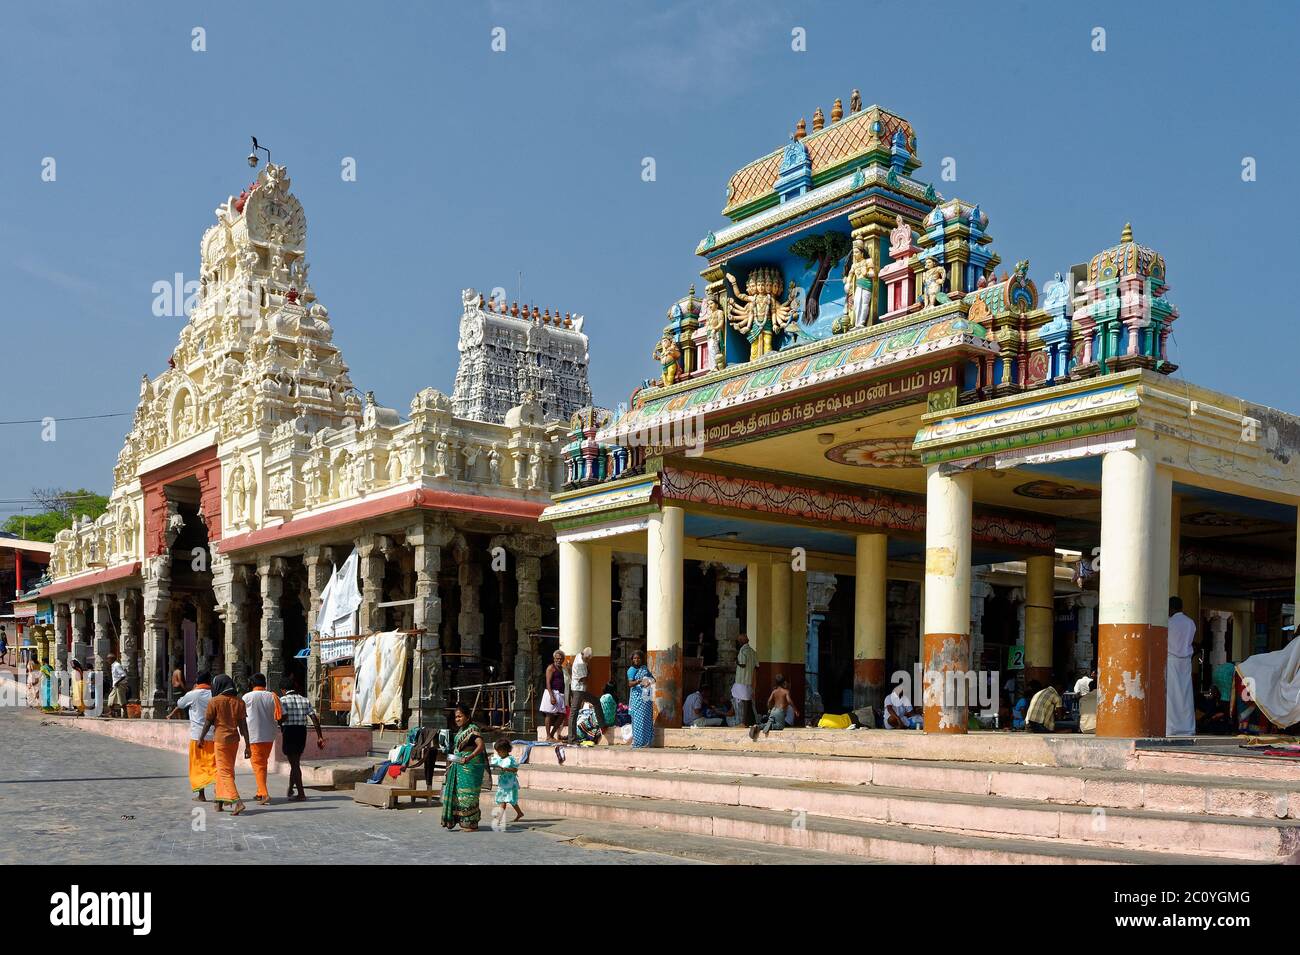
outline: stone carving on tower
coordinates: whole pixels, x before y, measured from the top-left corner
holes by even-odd
[[[504,300],[487,300],[472,288],[462,291],[463,310],[458,345],[460,357],[452,398],[454,412],[458,417],[501,423],[509,409],[521,403],[525,395],[532,393],[546,421],[567,420],[576,410],[591,405],[591,391],[588,379],[588,340],[582,329],[585,318],[531,306],[520,308],[517,302],[507,309]]]

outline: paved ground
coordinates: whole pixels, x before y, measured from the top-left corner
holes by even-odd
[[[308,803],[279,802],[265,808],[250,802],[248,811],[236,818],[190,800],[184,755],[119,741],[72,727],[66,721],[23,708],[0,707],[0,864],[89,862],[122,864],[231,863],[449,863],[660,864],[685,862],[669,855],[609,848],[621,844],[614,836],[602,845],[603,827],[556,818],[527,818],[504,833],[485,828],[476,833],[448,832],[438,825],[438,809],[384,811],[354,804],[348,792],[309,791]],[[237,776],[241,793],[250,797],[254,790],[251,773]],[[285,777],[271,776],[272,797],[283,796]],[[674,852],[673,838],[665,833],[663,851]]]

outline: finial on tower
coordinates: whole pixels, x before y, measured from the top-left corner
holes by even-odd
[[[839,122],[843,116],[843,106],[841,98],[836,98],[833,103],[831,113],[831,122],[834,123]]]
[[[807,132],[805,119],[801,117],[796,126],[794,137],[796,140],[800,140],[806,137]]]
[[[1121,243],[1129,243],[1133,241],[1133,235],[1131,225],[1131,223],[1126,223],[1121,234]]]

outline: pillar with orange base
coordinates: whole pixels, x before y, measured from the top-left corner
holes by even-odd
[[[855,708],[870,706],[877,708],[883,706],[886,684],[885,664],[887,623],[886,614],[888,537],[883,534],[858,534],[856,538],[856,564],[854,622],[853,695]]]
[[[790,563],[777,558],[770,567],[771,591],[770,611],[771,617],[769,651],[765,658],[769,666],[764,681],[755,686],[755,701],[761,712],[766,710],[766,698],[771,692],[775,676],[779,674],[788,678],[787,665],[790,655],[790,616],[792,571]]]
[[[801,716],[805,716],[806,690],[805,667],[808,631],[808,575],[806,571],[792,570],[789,608],[789,650],[785,671],[791,696]]]
[[[1025,675],[1027,680],[1036,681],[1044,687],[1051,685],[1053,680],[1053,650],[1055,558],[1049,555],[1028,557],[1026,562],[1025,613]]]
[[[1121,737],[1159,736],[1164,735],[1166,699],[1165,685],[1170,555],[1171,476],[1157,467],[1154,453],[1144,448],[1110,451],[1103,459],[1098,646],[1099,695],[1096,728],[1098,736]]]
[[[559,624],[559,646],[569,664],[584,647],[591,645],[591,547],[585,542],[561,540],[558,545],[560,578]]]
[[[942,473],[938,466],[931,466],[927,477],[923,663],[924,679],[924,728],[927,733],[965,733],[967,729],[967,675],[970,669],[970,607],[973,476],[970,472]]]
[[[748,563],[746,569],[746,611],[745,632],[757,656],[758,664],[755,675],[754,700],[756,706],[761,702],[758,698],[760,693],[767,693],[761,688],[769,686],[773,674],[772,659],[772,568],[769,559],[765,558]]]
[[[656,727],[680,727],[682,710],[681,684],[683,673],[683,568],[684,512],[680,507],[664,506],[659,512],[651,515],[647,532],[647,572],[646,595],[647,617],[647,665],[654,679],[654,717]]]

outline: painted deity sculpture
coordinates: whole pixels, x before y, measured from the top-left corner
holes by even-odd
[[[856,327],[865,327],[874,324],[877,312],[877,301],[874,293],[877,270],[863,240],[858,239],[853,242],[852,256],[846,268],[845,279],[846,302],[845,313],[852,316],[852,325]]]
[[[749,360],[753,360],[774,350],[775,340],[790,324],[798,319],[799,309],[795,283],[791,280],[785,301],[781,302],[782,276],[778,268],[760,267],[750,272],[746,280],[746,292],[741,292],[734,276],[728,272],[726,277],[732,289],[734,301],[729,301],[729,320],[732,327],[745,336],[750,344]]]
[[[946,279],[946,271],[943,265],[936,260],[932,260],[930,265],[921,273],[921,297],[925,308],[932,308],[939,304],[949,301],[948,296],[943,293],[942,288]]]
[[[672,385],[676,380],[679,368],[678,364],[681,354],[680,348],[673,339],[670,328],[666,328],[661,339],[656,345],[651,356],[660,363],[664,387]]]

